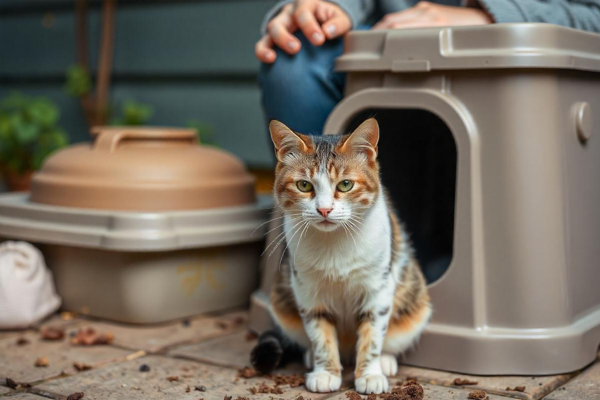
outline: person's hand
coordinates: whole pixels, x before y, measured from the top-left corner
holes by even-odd
[[[328,39],[333,39],[347,33],[351,28],[351,21],[348,15],[338,6],[330,2],[319,0],[295,0],[294,2],[283,7],[279,14],[270,21],[267,26],[267,33],[255,45],[255,56],[264,63],[273,63],[276,58],[276,53],[272,46],[277,46],[289,54],[295,54],[301,49],[301,42],[292,34],[299,29],[313,45],[320,46]]]
[[[491,16],[481,9],[439,5],[421,1],[414,6],[408,9],[399,12],[388,14],[379,22],[372,29],[395,29],[442,26],[477,25],[490,24],[494,22]]]

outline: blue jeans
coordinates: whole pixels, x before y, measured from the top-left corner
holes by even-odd
[[[290,55],[277,48],[277,60],[272,64],[262,64],[259,76],[259,82],[262,92],[262,102],[267,121],[274,119],[279,120],[295,131],[306,134],[322,134],[323,127],[328,116],[334,107],[343,97],[345,74],[333,72],[334,59],[342,54],[343,39],[328,41],[320,47],[313,46],[299,31],[296,35],[303,45],[301,49],[296,55]]]

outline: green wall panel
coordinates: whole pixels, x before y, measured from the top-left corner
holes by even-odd
[[[272,0],[250,1],[149,3],[145,5],[125,5],[117,8],[115,37],[114,66],[115,73],[150,75],[154,73],[165,74],[171,73],[200,74],[204,72],[235,73],[255,73],[259,65],[254,56],[254,44],[259,36],[259,26],[265,13],[274,4]],[[38,12],[3,16],[0,8],[0,74],[11,76],[36,76],[64,74],[69,65],[75,63],[75,23],[73,11],[63,10],[44,12],[42,7]],[[100,32],[100,11],[94,7],[89,13],[89,44],[92,66],[95,66]],[[44,26],[44,18],[49,12],[54,20],[50,26]]]
[[[276,0],[168,1],[143,1],[121,0],[117,9],[111,104],[117,105],[128,99],[151,104],[154,108],[151,124],[182,126],[189,120],[200,120],[214,127],[217,144],[237,155],[251,166],[272,166],[272,158],[265,130],[256,79],[259,63],[254,59],[253,50],[263,16]],[[51,97],[61,108],[61,125],[66,128],[74,142],[88,139],[87,128],[77,100],[66,95],[63,88],[66,69],[75,62],[74,0],[0,0],[0,97],[14,90]],[[96,65],[99,36],[100,14],[99,1],[92,1],[89,13],[89,49],[92,66]]]

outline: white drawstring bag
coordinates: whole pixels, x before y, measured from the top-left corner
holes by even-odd
[[[39,250],[28,243],[8,241],[0,244],[0,329],[10,329],[25,328],[42,319],[58,309],[61,302],[59,297],[56,293],[51,271],[46,267],[43,256]]]

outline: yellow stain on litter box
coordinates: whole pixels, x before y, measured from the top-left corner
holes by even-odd
[[[224,286],[215,276],[215,271],[222,271],[226,269],[225,261],[220,252],[216,251],[210,251],[210,252],[195,262],[178,266],[177,271],[178,275],[185,275],[181,281],[182,287],[188,296],[191,296],[204,281],[212,290],[222,290]]]

